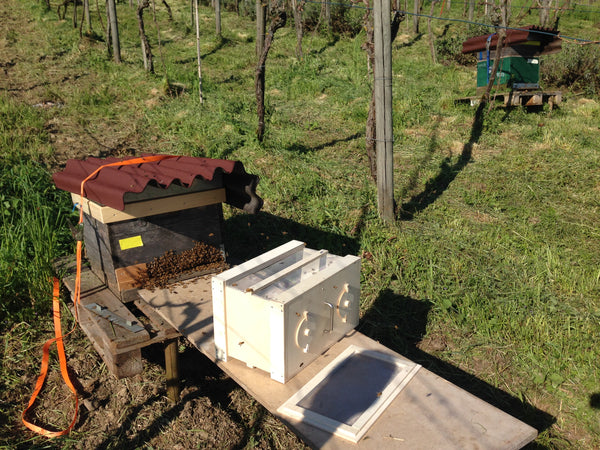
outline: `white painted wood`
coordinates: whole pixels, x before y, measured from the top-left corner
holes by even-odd
[[[285,416],[300,420],[355,443],[361,439],[375,421],[419,370],[420,365],[388,354],[363,349],[351,344],[327,366],[314,377],[294,395],[278,408],[277,412]],[[385,385],[374,387],[379,392],[375,392],[362,382],[367,380],[344,379],[344,364],[357,355],[361,357],[362,369],[350,373],[365,372],[377,370],[376,361],[382,361],[394,370],[393,376],[385,380]],[[344,404],[350,396],[360,397],[362,395],[374,397],[361,399],[354,406],[361,406],[365,409],[348,411],[344,421],[335,415],[340,411],[345,412]],[[309,403],[327,402],[327,405],[311,409]],[[326,395],[327,383],[340,383],[341,386],[333,386]],[[330,409],[334,414],[325,414],[326,409]],[[346,387],[354,389],[355,392],[346,390],[344,382]],[[329,403],[335,403],[330,408]]]
[[[360,288],[360,258],[349,255],[343,258],[323,250],[319,251],[305,248],[302,242],[292,241],[250,261],[213,277],[213,292],[216,354],[218,359],[235,358],[246,363],[250,367],[255,367],[270,373],[273,378],[281,382],[286,382],[325,350],[358,324]]]

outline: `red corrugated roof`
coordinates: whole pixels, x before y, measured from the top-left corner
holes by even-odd
[[[107,167],[99,171],[96,176],[85,183],[85,197],[96,202],[123,211],[125,193],[141,193],[149,183],[166,189],[175,181],[188,188],[197,177],[210,182],[219,171],[223,174],[223,186],[226,190],[226,202],[249,213],[256,213],[263,205],[262,199],[255,193],[259,178],[246,172],[242,163],[238,161],[182,156],[176,156],[164,160],[124,166]],[[84,160],[69,159],[64,170],[53,175],[54,184],[60,189],[79,194],[82,181],[102,165],[135,158],[133,157],[103,159],[91,157]]]
[[[545,28],[533,25],[529,25],[518,29],[510,29],[506,30],[505,45],[512,46],[532,41],[539,41],[542,47],[555,40],[561,39],[558,36],[559,31],[555,29]],[[498,34],[488,34],[467,39],[463,44],[462,53],[469,53],[486,50],[486,46],[488,37],[492,36],[490,44],[490,49],[495,49],[497,44],[498,38]]]

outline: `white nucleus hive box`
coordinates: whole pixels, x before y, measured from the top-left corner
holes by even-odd
[[[268,371],[274,380],[284,383],[296,374],[358,324],[359,316],[360,281],[360,258],[350,255],[343,257],[330,254],[325,250],[308,249],[303,242],[292,241],[220,274],[212,277],[214,336],[217,359],[226,361],[230,357],[244,362],[249,366]]]

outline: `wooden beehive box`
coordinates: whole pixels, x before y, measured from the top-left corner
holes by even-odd
[[[124,209],[120,210],[101,205],[72,193],[73,202],[84,210],[84,240],[86,255],[92,270],[114,293],[125,301],[131,300],[130,295],[137,272],[145,264],[169,251],[179,252],[193,248],[197,242],[202,242],[222,249],[222,225],[223,221],[222,204],[226,195],[219,175],[211,181],[196,179],[189,188],[174,184],[165,189],[149,185],[141,193],[126,193],[124,197]]]
[[[292,241],[212,278],[212,292],[215,348],[217,359],[226,360],[230,357],[243,361],[249,366],[270,372],[271,378],[282,383],[286,382],[357,325],[359,316],[360,278],[360,258],[350,255],[343,257],[330,254],[324,250],[314,250],[306,248],[304,242]]]

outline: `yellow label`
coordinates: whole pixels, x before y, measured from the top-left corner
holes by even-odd
[[[121,250],[125,250],[143,246],[141,235],[137,235],[139,236],[134,236],[132,237],[119,240],[119,243]]]

